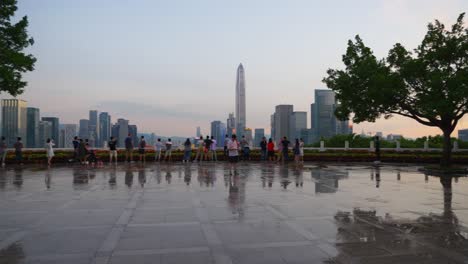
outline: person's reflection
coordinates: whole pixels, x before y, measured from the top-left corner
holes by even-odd
[[[399,170],[397,173],[397,181],[400,181],[401,179],[401,173]]]
[[[114,164],[110,166],[112,166],[112,167],[110,171],[110,177],[108,182],[111,188],[114,188],[116,185],[117,184],[116,179],[116,165]]]
[[[381,167],[377,166],[376,165],[375,172],[376,188],[379,188],[380,186],[380,180],[381,182],[380,173],[380,168]]]
[[[23,168],[21,167],[15,167],[14,170],[14,179],[13,183],[17,188],[21,188],[23,184]]]
[[[143,188],[146,182],[146,170],[144,166],[143,167],[139,169],[138,174],[138,180],[141,187]]]
[[[134,175],[131,167],[129,166],[126,167],[125,176],[125,183],[130,189],[133,184],[133,179]]]
[[[73,183],[74,185],[83,184],[87,184],[89,181],[88,173],[88,169],[84,169],[80,167],[74,167],[73,170]]]
[[[171,184],[172,180],[172,169],[173,169],[172,165],[168,164],[165,169],[166,169],[166,173],[165,177],[167,184]]]
[[[207,187],[212,186],[210,187],[214,187],[215,177],[215,168],[213,167],[207,169],[206,178],[206,183]]]
[[[280,169],[279,171],[281,179],[281,183],[280,183],[282,187],[286,190],[288,185],[291,183],[289,179],[289,169],[287,165],[283,164],[281,166],[280,164]]]
[[[231,177],[230,175],[229,188],[229,193],[228,200],[229,206],[231,209],[232,214],[237,214],[239,219],[240,220],[244,218],[245,213],[244,209],[245,195],[245,181],[241,179],[239,175],[232,175]]]
[[[158,185],[161,184],[162,178],[162,176],[160,164],[157,164],[155,171],[155,175],[156,181]]]
[[[184,182],[185,182],[187,186],[189,186],[191,182],[191,169],[189,164],[187,164],[189,163],[185,164],[184,169]]]
[[[46,188],[49,189],[51,188],[51,175],[50,168],[48,168],[47,170],[46,168],[45,178],[44,180]]]
[[[206,184],[207,187],[208,185],[208,179],[207,181],[208,175],[208,171],[205,165],[199,165],[198,170],[198,178],[197,178],[200,185],[200,187],[202,187]]]
[[[295,183],[296,187],[303,187],[303,166],[301,164],[297,164],[299,165],[296,165],[293,174],[294,172],[295,179]]]
[[[0,172],[0,188],[3,189],[5,188],[7,184],[6,173],[4,169],[3,168]]]

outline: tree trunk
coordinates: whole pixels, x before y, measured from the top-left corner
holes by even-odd
[[[452,150],[451,137],[451,132],[453,132],[449,129],[444,129],[443,132],[443,152],[441,162],[441,167],[450,167],[451,163],[451,154]]]

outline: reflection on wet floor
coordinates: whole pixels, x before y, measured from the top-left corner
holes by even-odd
[[[468,179],[455,177],[440,178],[422,174],[415,166],[322,165],[308,164],[297,166],[293,164],[243,163],[233,166],[227,163],[183,164],[134,164],[109,165],[103,168],[90,168],[75,166],[46,169],[38,167],[17,167],[0,170],[0,263],[93,263],[104,256],[104,263],[154,263],[217,263],[219,256],[233,263],[335,263],[467,263],[468,256]]]

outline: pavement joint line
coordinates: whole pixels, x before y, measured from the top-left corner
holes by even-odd
[[[192,221],[190,222],[178,222],[160,223],[156,223],[138,224],[139,223],[131,224],[130,223],[126,226],[131,227],[159,227],[178,226],[187,226],[200,225],[200,222]]]
[[[330,257],[335,257],[339,254],[338,253],[337,249],[329,244],[325,243],[323,243],[317,245],[318,248],[325,253]]]
[[[265,208],[269,211],[275,215],[280,219],[283,220],[288,219],[288,217],[282,213],[281,212],[270,205],[266,205]]]
[[[299,224],[293,221],[289,220],[288,220],[284,222],[286,223],[285,224],[292,229],[297,233],[308,240],[316,240],[320,238],[318,237]]]
[[[176,248],[156,249],[152,249],[130,250],[121,250],[115,251],[113,252],[113,256],[122,256],[143,255],[153,255],[170,254],[179,253],[183,254],[186,253],[190,253],[209,252],[211,248],[207,247],[192,247],[188,248]]]
[[[291,241],[289,242],[268,242],[262,243],[242,244],[238,244],[228,245],[227,247],[230,249],[258,249],[269,248],[286,247],[305,246],[309,246],[316,245],[308,241]]]

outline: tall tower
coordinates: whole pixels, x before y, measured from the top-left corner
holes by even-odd
[[[245,75],[244,68],[242,62],[238,67],[237,71],[236,88],[236,111],[235,115],[236,121],[236,133],[239,137],[243,135],[246,127],[246,106]]]

